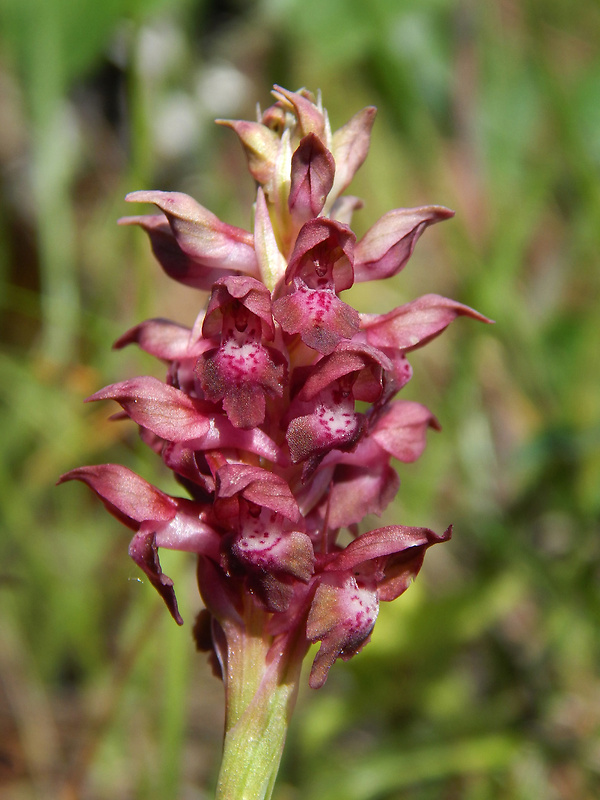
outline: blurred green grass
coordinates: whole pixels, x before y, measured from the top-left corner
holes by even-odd
[[[221,689],[193,649],[189,629],[196,607],[192,560],[167,553],[165,570],[177,580],[187,627],[176,629],[126,557],[128,536],[81,488],[52,486],[60,473],[80,464],[118,460],[165,487],[165,477],[128,427],[106,423],[107,409],[82,406],[83,398],[108,382],[161,368],[136,352],[111,352],[110,345],[124,329],[148,316],[168,316],[190,324],[204,299],[159,275],[141,233],[115,227],[126,191],[143,188],[186,190],[229,222],[248,227],[252,188],[235,138],[210,122],[215,116],[252,117],[254,100],[268,105],[270,84],[320,89],[335,127],[367,103],[380,107],[369,158],[351,188],[366,201],[355,222],[359,234],[389,208],[439,202],[457,210],[457,218],[426,233],[404,273],[386,284],[354,288],[351,298],[363,310],[385,310],[430,290],[456,298],[498,320],[494,329],[462,320],[411,360],[416,372],[404,395],[428,403],[443,425],[419,463],[401,466],[402,489],[386,521],[456,528],[452,543],[431,554],[421,577],[402,600],[383,609],[371,643],[353,662],[336,666],[321,693],[302,692],[276,795],[281,800],[530,800],[588,800],[600,796],[599,558],[600,462],[600,271],[600,10],[595,3],[530,0],[487,4],[426,0],[212,2],[0,0],[0,337],[1,535],[0,544],[0,789],[8,799],[208,798],[217,765],[221,733]]]

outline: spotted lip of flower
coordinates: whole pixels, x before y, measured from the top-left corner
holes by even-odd
[[[219,347],[205,351],[198,360],[195,370],[205,397],[212,402],[223,400],[223,407],[231,423],[237,428],[253,428],[263,423],[265,418],[266,396],[281,397],[287,377],[287,362],[281,351],[262,342],[274,339],[274,327],[272,318],[270,294],[263,284],[250,277],[223,277],[214,286],[202,328],[204,337],[220,337]]]
[[[401,272],[426,228],[454,214],[441,206],[391,210],[372,225],[358,242],[349,226],[353,212],[362,205],[360,199],[341,195],[367,156],[375,109],[366,107],[333,134],[322,105],[306,90],[294,92],[275,86],[275,103],[254,121],[220,121],[236,132],[246,153],[250,172],[258,184],[253,233],[226,224],[186,194],[148,190],[127,195],[127,201],[153,203],[160,213],[121,220],[144,228],[158,261],[169,276],[190,287],[211,292],[207,307],[191,329],[160,318],[138,324],[116,342],[117,349],[133,343],[168,364],[166,383],[145,375],[97,391],[89,400],[115,400],[138,427],[143,440],[159,455],[192,499],[168,496],[124,467],[112,464],[71,470],[60,481],[83,480],[101,499],[112,514],[135,532],[128,552],[163,598],[174,618],[181,624],[172,582],[162,571],[157,552],[162,547],[197,553],[199,584],[215,636],[211,646],[223,667],[224,628],[243,630],[248,601],[270,615],[266,632],[278,641],[321,642],[309,680],[312,687],[322,686],[336,658],[349,659],[369,640],[381,602],[399,597],[419,571],[427,548],[450,538],[450,529],[440,536],[427,529],[386,526],[358,536],[358,525],[367,513],[382,514],[400,484],[390,459],[410,462],[421,456],[427,430],[440,428],[435,416],[421,404],[393,398],[413,374],[406,355],[436,337],[459,315],[490,322],[471,308],[431,293],[383,314],[360,314],[338,296],[357,282],[387,278]],[[343,527],[356,537],[343,549],[337,539]]]

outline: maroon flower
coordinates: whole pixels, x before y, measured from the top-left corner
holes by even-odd
[[[303,476],[305,480],[325,455],[332,450],[343,451],[354,449],[365,429],[367,417],[355,410],[355,401],[376,402],[382,394],[384,368],[392,369],[392,365],[385,355],[376,349],[357,343],[340,343],[334,352],[322,358],[311,367],[298,368],[295,372],[296,393],[292,400],[288,414],[289,422],[286,435],[293,463],[305,462]]]
[[[317,217],[306,223],[300,231],[285,274],[285,283],[290,284],[289,293],[274,302],[273,315],[287,334],[299,334],[306,345],[323,354],[329,354],[342,339],[351,339],[359,330],[359,316],[355,310],[340,299],[337,293],[353,285],[354,234],[348,227],[332,220]]]
[[[220,278],[214,286],[202,328],[203,334],[207,339],[220,339],[219,347],[203,352],[196,365],[196,373],[205,397],[213,403],[223,399],[223,408],[232,424],[238,428],[254,428],[265,421],[266,396],[281,397],[287,377],[287,363],[281,351],[262,342],[274,339],[274,325],[271,313],[271,294],[261,282],[249,277]]]
[[[307,636],[312,641],[321,641],[321,646],[313,664],[309,683],[314,688],[319,688],[325,682],[329,669],[338,657],[347,660],[358,652],[369,639],[377,617],[380,600],[391,601],[403,593],[420,570],[426,549],[436,543],[449,540],[451,533],[451,527],[440,537],[428,529],[390,526],[372,531],[357,538],[326,563],[314,597],[307,623]]]
[[[307,583],[314,571],[314,556],[311,540],[302,530],[304,523],[295,499],[286,481],[268,470],[246,465],[226,464],[217,471],[214,510],[217,520],[227,533],[222,542],[220,563],[227,575],[245,577],[248,588],[256,593],[269,611],[283,611],[288,607],[294,591],[294,579]]]

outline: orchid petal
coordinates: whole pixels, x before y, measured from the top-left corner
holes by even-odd
[[[353,268],[355,235],[348,227],[336,221],[325,218],[315,218],[305,223],[299,233],[288,266],[285,277],[286,283],[290,282],[296,277],[300,277],[312,288],[323,288],[326,280],[339,292],[350,288],[353,283]]]
[[[166,216],[178,244],[184,253],[191,258],[209,267],[215,267],[253,274],[258,273],[252,235],[246,231],[222,222],[216,216],[187,195],[179,192],[145,191],[136,191],[125,196],[128,202],[154,203]]]
[[[136,530],[143,521],[164,522],[171,520],[177,512],[177,502],[172,498],[161,491],[127,468],[117,464],[104,464],[77,468],[61,476],[59,484],[72,480],[78,480],[84,482],[97,494],[111,514],[129,527]]]
[[[400,553],[413,548],[426,548],[432,545],[450,539],[451,527],[441,537],[429,529],[423,528],[392,525],[373,530],[360,536],[349,544],[345,549],[338,553],[325,567],[325,571],[340,571],[351,570],[366,562]]]
[[[273,165],[276,159],[279,146],[279,138],[276,133],[261,123],[248,121],[217,119],[216,123],[230,128],[235,131],[241,142],[247,157],[249,170],[256,181],[261,185],[266,185],[271,181],[273,170]]]
[[[313,664],[309,679],[310,688],[320,688],[325,682],[330,668],[338,657],[347,660],[358,652],[368,640],[372,631],[378,614],[379,606],[376,592],[369,588],[359,587],[352,577],[348,576],[342,582],[323,581],[319,584],[312,603],[307,622],[307,637],[311,642],[321,640],[321,645]]]
[[[244,561],[263,572],[286,573],[304,582],[308,582],[314,571],[314,554],[310,538],[302,532],[294,531],[288,533],[265,529],[258,531],[250,529],[243,532],[235,541],[232,552],[239,560]]]
[[[171,519],[156,528],[156,543],[158,547],[174,550],[199,554],[210,557],[217,562],[219,555],[220,536],[209,521],[209,512],[197,502],[177,497],[177,514]]]
[[[357,171],[365,160],[369,150],[371,131],[374,122],[377,109],[371,106],[363,109],[356,114],[343,126],[334,133],[332,139],[332,150],[335,161],[335,179],[332,192],[336,198],[349,185]]]
[[[341,463],[336,468],[327,502],[327,521],[332,530],[360,523],[369,514],[381,515],[397,493],[400,483],[397,473],[386,461],[380,458],[374,465],[364,466],[361,461],[360,453],[364,439],[362,440],[352,455],[356,455],[355,465]]]
[[[427,429],[441,430],[439,423],[433,414],[424,406],[416,402],[400,400],[390,404],[384,415],[379,418],[370,435],[384,450],[399,460],[405,462],[413,462],[419,458],[425,448]]]
[[[129,555],[140,568],[144,571],[151,583],[163,599],[172,616],[178,625],[183,625],[183,620],[179,612],[172,579],[163,573],[160,563],[154,532],[144,532],[140,531],[133,538],[129,547]]]
[[[181,442],[200,438],[206,434],[210,427],[209,408],[208,404],[190,397],[184,392],[166,384],[153,377],[142,377],[129,380],[106,387],[88,398],[88,401],[111,399],[116,400],[123,408],[132,420],[168,441]]]
[[[325,131],[325,120],[323,114],[312,101],[299,92],[292,92],[281,87],[282,86],[275,85],[272,93],[282,104],[295,112],[302,136],[313,133],[322,138]]]
[[[364,204],[360,198],[348,195],[337,198],[333,204],[329,215],[331,219],[335,220],[345,225],[350,226],[354,212],[362,208]]]
[[[305,221],[312,217],[317,217],[323,207],[334,182],[335,164],[333,156],[316,135],[312,133],[303,138],[292,157],[291,174],[291,184],[288,203],[290,212],[297,220]]]
[[[361,329],[365,331],[369,343],[377,347],[389,347],[407,352],[422,346],[437,336],[458,316],[467,316],[489,324],[493,321],[467,306],[436,294],[427,294],[384,315],[361,315]]]
[[[356,245],[354,270],[356,282],[387,278],[397,274],[405,265],[412,253],[417,241],[428,226],[453,216],[454,212],[440,206],[428,206],[428,207],[409,209],[397,209],[386,213],[373,225]]]
[[[272,290],[278,285],[285,275],[287,264],[283,255],[279,249],[262,188],[257,191],[254,236],[255,247],[261,278],[267,287]]]
[[[294,278],[294,291],[276,300],[273,306],[273,315],[285,332],[291,334],[298,333],[305,344],[320,353],[326,355],[332,352],[342,339],[351,339],[359,330],[360,318],[356,310],[338,298],[333,289],[310,289],[301,278]]]
[[[185,285],[195,289],[207,291],[211,289],[212,284],[225,273],[238,274],[240,270],[234,267],[227,269],[210,263],[206,260],[196,260],[187,255],[180,247],[164,215],[126,216],[118,220],[120,225],[138,225],[144,229],[149,236],[152,250],[159,263],[169,277]]]
[[[311,414],[294,417],[289,424],[286,433],[286,437],[293,462],[297,463],[309,459],[311,467],[316,466],[315,458],[319,459],[334,448],[344,449],[350,449],[356,445],[364,430],[365,423],[363,415],[354,412],[349,404],[329,405],[325,403],[319,403]]]
[[[230,463],[225,465],[218,470],[216,477],[216,498],[230,498],[239,492],[250,502],[280,514],[293,522],[298,522],[301,518],[297,503],[286,481],[271,471],[245,464]]]
[[[249,452],[280,465],[286,465],[288,462],[281,449],[266,433],[259,428],[250,429],[246,430],[234,427],[224,414],[215,414],[210,420],[210,426],[206,433],[198,439],[190,440],[187,444],[197,450],[231,449]]]
[[[141,349],[157,357],[167,361],[179,360],[187,358],[196,358],[213,344],[209,341],[200,339],[194,340],[192,336],[193,330],[165,319],[157,318],[145,321],[127,331],[112,345],[116,349],[120,349],[132,343],[137,343]]]
[[[261,323],[262,335],[269,339],[274,339],[274,327],[271,309],[271,298],[270,293],[263,283],[249,276],[224,276],[214,283],[202,327],[202,334],[206,337],[216,337],[223,334],[223,320],[226,313],[231,312],[235,313],[241,305],[248,312],[258,318]],[[230,321],[233,327],[239,327],[241,320]],[[247,315],[244,313],[243,328],[247,328]]]
[[[310,368],[306,377],[302,373],[303,384],[297,396],[299,400],[308,401],[312,399],[332,383],[348,375],[365,371],[372,366],[389,370],[393,368],[392,362],[380,351],[363,343],[341,342],[334,352],[327,355]],[[381,390],[379,386],[379,394]]]

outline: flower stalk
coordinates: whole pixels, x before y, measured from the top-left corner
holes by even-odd
[[[217,790],[218,800],[260,800],[270,798],[298,688],[302,662],[312,642],[320,645],[308,677],[311,688],[322,687],[335,660],[352,658],[369,640],[381,603],[399,598],[419,572],[428,547],[450,539],[451,527],[439,535],[429,529],[392,525],[361,533],[358,526],[367,514],[380,514],[395,496],[400,482],[390,460],[413,462],[424,450],[427,431],[440,429],[435,416],[422,404],[395,398],[413,374],[407,356],[441,333],[459,315],[490,322],[471,308],[431,293],[383,314],[360,314],[340,297],[353,283],[393,277],[403,269],[424,229],[454,214],[440,206],[390,210],[357,242],[349,223],[362,201],[342,194],[367,156],[375,108],[364,109],[333,134],[322,104],[307,91],[291,92],[275,86],[275,103],[254,121],[219,121],[238,135],[257,186],[253,232],[226,224],[186,194],[146,190],[126,196],[129,202],[154,204],[159,213],[124,218],[122,224],[140,226],[148,234],[155,256],[168,275],[187,286],[210,292],[208,302],[191,328],[163,319],[148,320],[129,330],[114,345],[118,348],[134,343],[167,364],[165,383],[147,375],[107,386],[88,400],[114,400],[138,427],[143,440],[174,474],[184,495],[169,496],[120,464],[78,467],[60,479],[86,482],[113,515],[134,531],[128,552],[162,597],[176,622],[182,624],[172,580],[161,571],[160,548],[188,551],[197,557],[199,590],[204,605],[193,629],[198,648],[208,652],[216,675],[224,681],[226,704],[224,754]],[[349,531],[351,542],[343,546],[340,532]]]
[[[287,731],[297,695],[303,658],[307,650],[304,637],[282,637],[274,643],[265,632],[267,620],[254,604],[250,604],[247,622],[243,629],[227,629],[227,660],[224,678],[226,698],[226,720],[222,762],[217,785],[216,800],[267,800],[271,797],[283,750]]]

